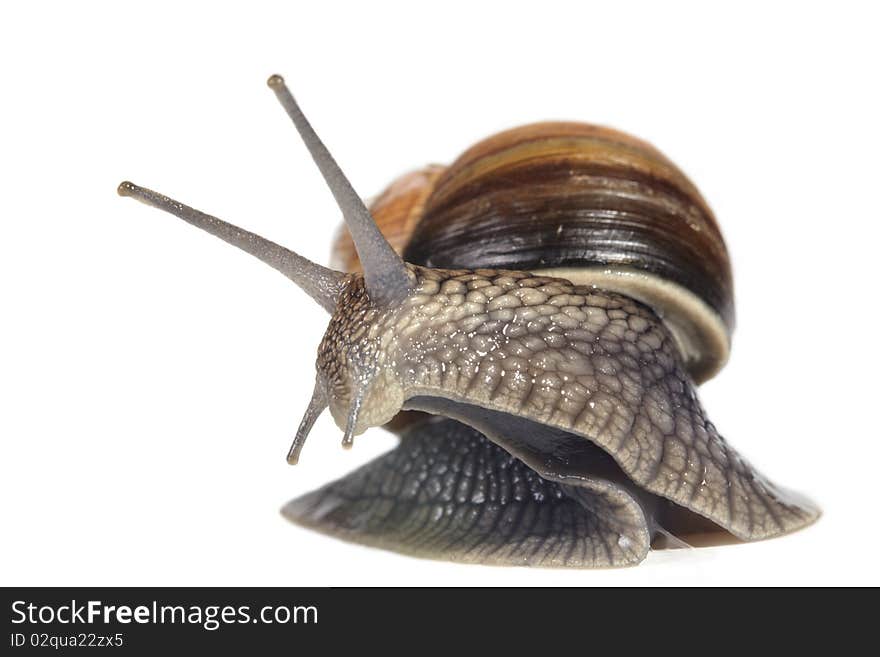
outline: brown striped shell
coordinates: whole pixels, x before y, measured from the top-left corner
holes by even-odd
[[[540,272],[627,295],[652,307],[675,335],[685,366],[698,383],[712,377],[727,360],[734,321],[732,274],[727,250],[713,214],[691,181],[657,149],[638,139],[612,129],[585,124],[556,122],[527,125],[491,136],[467,150],[448,168],[433,165],[398,178],[370,206],[375,219],[393,247],[409,262],[430,267],[456,269],[492,268]],[[356,272],[360,265],[347,231],[341,231],[334,246],[334,266]]]

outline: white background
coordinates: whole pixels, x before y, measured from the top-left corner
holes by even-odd
[[[5,5],[0,16],[0,192],[2,196],[0,367],[0,524],[0,583],[24,585],[693,584],[880,584],[877,556],[878,402],[878,178],[877,17],[860,4],[734,3],[725,11],[710,3],[476,3],[248,3],[237,10],[220,3],[153,2],[143,4],[71,3]],[[817,525],[789,537],[751,545],[652,553],[642,565],[626,570],[575,571],[467,566],[423,561],[340,542],[291,525],[278,514],[283,502],[339,476],[392,447],[395,439],[378,428],[359,438],[350,453],[339,449],[341,434],[326,414],[317,424],[298,467],[287,466],[284,456],[311,389],[314,353],[328,317],[278,273],[218,240],[114,193],[122,178],[150,186],[326,262],[339,214],[297,136],[264,82],[273,72],[281,72],[360,193],[373,196],[398,173],[427,162],[448,162],[473,142],[503,128],[542,119],[575,119],[611,125],[650,140],[684,168],[716,210],[734,260],[738,315],[732,360],[720,376],[700,389],[709,415],[725,436],[772,480],[810,495],[825,511]]]

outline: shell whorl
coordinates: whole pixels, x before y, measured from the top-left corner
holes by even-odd
[[[686,368],[698,383],[712,377],[727,360],[735,318],[731,266],[724,241],[711,210],[691,181],[657,149],[639,139],[611,129],[587,124],[554,122],[522,126],[487,138],[467,150],[449,168],[431,167],[402,176],[370,206],[383,232],[406,261],[430,267],[514,269],[567,278],[573,282],[625,294],[650,306],[664,319],[676,339]],[[340,236],[335,247],[337,265],[350,270],[358,269],[348,237]]]

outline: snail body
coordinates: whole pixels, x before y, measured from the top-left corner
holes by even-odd
[[[401,436],[400,446],[348,476],[289,503],[283,513],[293,521],[346,539],[415,555],[466,562],[584,567],[630,565],[642,561],[651,546],[678,545],[704,535],[715,540],[756,540],[787,533],[811,523],[819,514],[814,505],[771,484],[733,450],[707,419],[694,385],[714,375],[727,360],[734,321],[731,264],[715,219],[694,185],[656,149],[623,133],[584,124],[547,122],[507,131],[476,144],[449,167],[431,166],[399,178],[367,209],[308,124],[280,77],[269,80],[340,203],[348,230],[335,241],[333,270],[321,267],[284,248],[148,190],[124,182],[119,191],[170,212],[261,258],[290,277],[332,314],[318,352],[315,390],[288,457],[295,464],[315,419],[328,406],[348,445],[367,428],[385,424]]]

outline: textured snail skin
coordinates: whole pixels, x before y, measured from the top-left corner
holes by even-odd
[[[580,527],[577,541],[614,544],[625,536],[627,545],[640,546],[661,522],[647,501],[657,496],[700,515],[742,540],[764,539],[797,529],[815,520],[817,510],[769,483],[730,447],[707,420],[669,333],[650,308],[623,296],[523,272],[483,270],[441,270],[410,266],[417,284],[412,294],[396,308],[374,306],[359,275],[351,275],[319,350],[317,366],[335,420],[344,429],[354,388],[368,387],[354,433],[388,422],[401,408],[430,412],[471,426],[533,470],[541,478],[564,486],[577,479],[590,494],[579,498],[581,507],[601,520]],[[335,516],[320,513],[339,506],[310,498],[286,508],[288,518],[350,536],[356,536]],[[391,546],[400,527],[393,523],[383,535],[380,522],[361,540]],[[602,553],[595,562],[577,561],[580,565],[606,565],[636,559],[641,552],[626,550],[626,555]],[[317,496],[350,496],[360,480],[333,485]],[[609,479],[607,463],[597,470],[596,446],[614,459],[614,476]],[[416,458],[407,450],[371,466],[381,471],[399,460]],[[432,448],[450,459],[463,445],[452,442]],[[521,530],[517,537],[527,545],[547,539]],[[538,562],[556,563],[538,547],[531,557]],[[517,562],[524,555],[503,550],[504,562]],[[420,553],[414,546],[404,542],[396,547]],[[619,517],[610,518],[610,508],[621,508]],[[466,561],[474,554],[455,554]]]

